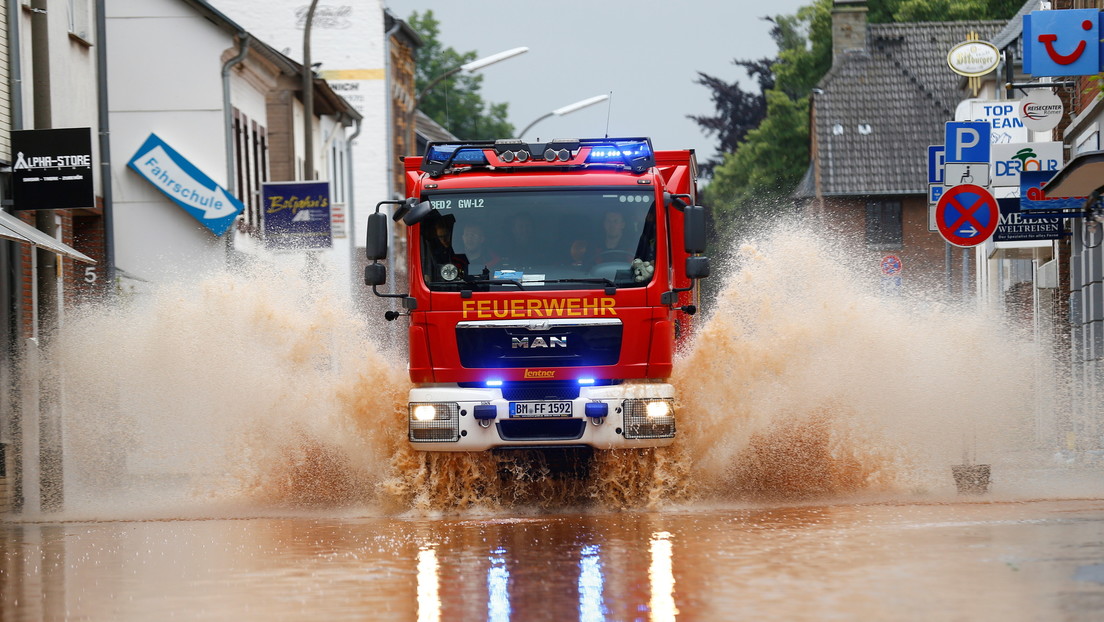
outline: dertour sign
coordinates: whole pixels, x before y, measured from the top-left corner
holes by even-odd
[[[967,77],[980,77],[993,71],[1000,62],[1000,51],[992,44],[986,41],[975,40],[959,43],[948,52],[947,61],[950,68],[956,74]]]

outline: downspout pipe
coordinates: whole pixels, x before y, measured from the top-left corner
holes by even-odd
[[[106,0],[96,0],[96,40],[98,128],[98,138],[101,172],[101,190],[103,205],[104,249],[105,259],[105,293],[108,298],[112,297],[116,290],[115,249],[111,163],[108,71],[106,19]]]
[[[224,63],[221,74],[222,78],[224,125],[227,174],[227,189],[231,195],[237,195],[236,170],[234,152],[233,120],[231,98],[230,73],[233,67],[241,63],[247,57],[252,37],[246,32],[238,32],[238,37],[240,49],[238,54]]]
[[[386,168],[387,178],[387,196],[393,199],[398,198],[395,194],[394,179],[395,175],[394,168],[397,155],[395,151],[393,91],[391,62],[392,50],[392,37],[401,27],[402,22],[394,18],[394,23],[390,29],[385,32],[385,57],[384,61],[385,77],[385,95],[386,113],[385,120],[386,126],[387,164]],[[359,132],[359,123],[357,133]]]
[[[347,199],[346,208],[350,255],[349,257],[350,265],[354,267],[358,266],[356,241],[355,194],[355,171],[353,162],[354,152],[353,142],[359,137],[362,130],[362,119],[355,119],[355,131],[345,141],[346,159],[346,167]],[[357,291],[356,287],[362,283],[356,269],[352,271],[352,291]]]
[[[8,1],[7,27],[9,38],[9,75],[11,98],[11,130],[24,130],[23,123],[22,43],[21,20],[22,3]],[[20,319],[26,311],[19,285],[23,271],[22,250],[19,244],[12,242],[0,244],[7,249],[10,271],[8,275],[10,299],[2,302],[11,309],[7,331],[8,340],[4,344],[3,354],[8,361],[15,362],[22,342]],[[21,408],[17,405],[23,401],[17,390],[11,393],[13,407],[5,418],[12,444],[8,449],[13,451],[13,471],[10,475],[12,484],[11,510],[17,512],[38,507],[26,503],[24,485],[24,467],[25,459],[21,458],[25,436],[23,432],[24,425]],[[12,392],[13,386],[5,386],[3,390]]]

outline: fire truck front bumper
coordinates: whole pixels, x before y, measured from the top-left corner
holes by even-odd
[[[675,437],[674,388],[666,383],[640,383],[605,386],[578,387],[577,394],[556,395],[547,391],[505,390],[501,388],[463,388],[456,386],[440,386],[417,388],[410,392],[408,410],[408,437],[413,449],[438,452],[484,451],[498,448],[587,445],[597,449],[649,448],[670,445]]]

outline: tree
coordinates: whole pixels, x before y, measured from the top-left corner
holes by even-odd
[[[687,115],[699,125],[707,136],[717,135],[718,139],[718,151],[721,159],[705,161],[701,167],[704,174],[711,175],[714,168],[720,164],[725,154],[733,152],[748,132],[758,126],[765,116],[767,110],[765,92],[774,85],[770,59],[751,61],[735,59],[733,63],[744,68],[748,76],[758,83],[758,92],[746,92],[738,81],[730,83],[699,71],[696,83],[708,87],[712,92],[711,98],[717,111],[715,116],[705,116]]]
[[[482,76],[460,72],[439,82],[417,102],[418,108],[457,137],[465,140],[503,138],[514,136],[514,127],[507,121],[508,103],[485,103],[480,95]],[[416,65],[416,89],[419,93],[436,78],[461,65],[477,58],[476,51],[460,53],[449,47],[443,47],[439,40],[440,26],[431,9],[421,14],[415,12],[406,20],[422,38],[423,44],[418,51]]]
[[[814,4],[800,9],[795,16],[779,16],[769,20],[775,25],[771,33],[779,49],[778,59],[772,63],[773,88],[764,89],[765,115],[755,129],[746,132],[743,138],[714,170],[713,178],[705,190],[705,200],[713,209],[716,223],[721,231],[732,232],[737,224],[750,225],[760,218],[773,215],[803,176],[808,166],[809,144],[808,94],[831,66],[831,0],[817,0]]]

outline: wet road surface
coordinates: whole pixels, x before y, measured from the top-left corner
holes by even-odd
[[[4,522],[0,571],[0,620],[674,620],[1099,620],[1104,614],[1104,499],[1004,501],[965,497],[944,502],[929,500],[842,502],[797,505],[702,507],[643,512],[419,518],[362,515],[48,522]]]

